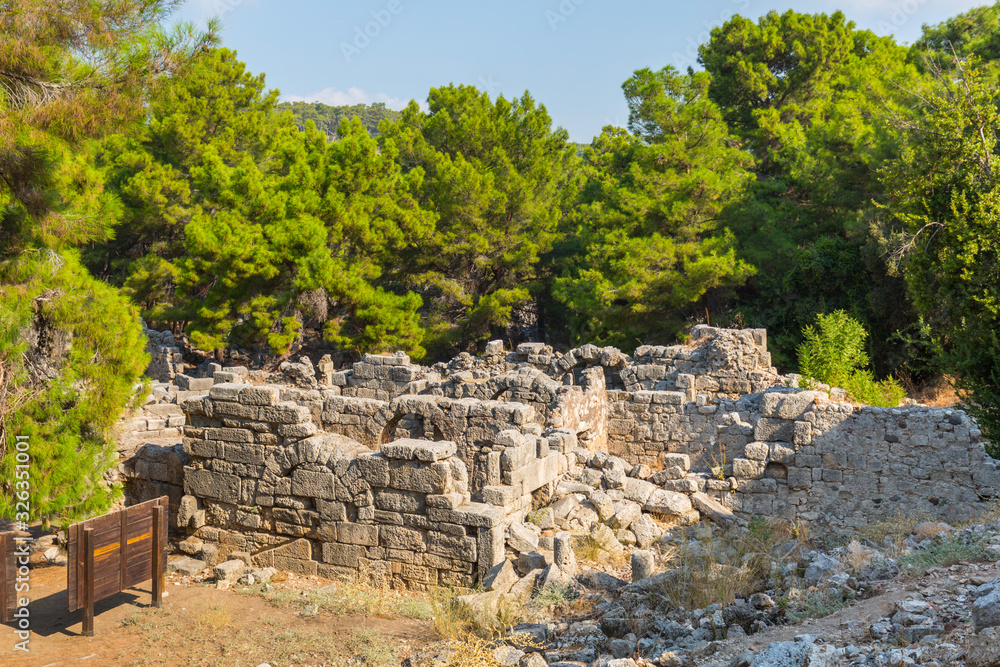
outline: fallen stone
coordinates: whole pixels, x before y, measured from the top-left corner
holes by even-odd
[[[521,553],[537,550],[540,531],[535,525],[515,522],[509,526],[507,534],[507,544],[513,551]]]
[[[708,517],[712,522],[721,527],[727,528],[736,523],[736,517],[733,512],[716,500],[707,494],[702,492],[692,493],[690,499],[692,506],[702,514]]]
[[[570,577],[574,577],[577,573],[577,563],[573,547],[573,536],[568,532],[563,531],[555,535],[553,545],[554,564]]]
[[[580,574],[576,577],[577,581],[586,587],[592,589],[614,592],[626,586],[627,582],[619,578],[601,571],[593,570]]]
[[[503,593],[509,592],[511,588],[519,579],[519,578],[512,564],[509,560],[505,560],[501,563],[496,565],[487,572],[483,579],[482,583],[484,588],[489,591],[499,591]]]
[[[626,500],[620,500],[615,505],[615,514],[607,522],[608,526],[613,529],[627,529],[642,513],[642,509],[640,505],[634,502]]]
[[[649,515],[643,514],[631,524],[630,529],[635,537],[636,543],[641,549],[645,549],[657,541],[662,536],[662,531],[656,524]]]
[[[166,570],[167,573],[175,573],[192,577],[197,575],[203,571],[207,566],[204,561],[198,560],[186,556],[171,560],[167,563]]]
[[[970,638],[966,655],[966,667],[1000,667],[1000,627],[991,627]]]
[[[493,650],[494,657],[498,664],[504,667],[512,667],[519,665],[521,658],[525,656],[525,652],[512,646],[501,646]]]
[[[655,563],[654,555],[651,551],[643,550],[637,550],[631,554],[632,582],[636,582],[649,577],[653,574]]]
[[[662,514],[677,515],[681,515],[689,512],[692,508],[692,503],[688,496],[680,493],[658,489],[649,496],[643,508],[647,511]]]
[[[232,582],[236,581],[247,571],[247,564],[241,560],[232,559],[234,560],[228,560],[215,566],[212,571],[216,581],[227,581]]]
[[[976,633],[979,633],[988,628],[1000,626],[1000,586],[997,586],[985,594],[978,597],[972,604],[972,617]]]

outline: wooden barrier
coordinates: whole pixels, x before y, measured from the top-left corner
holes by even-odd
[[[1,533],[0,538],[0,585],[0,622],[7,623],[14,619],[13,614],[17,606],[16,581],[17,566],[15,554],[15,533]]]
[[[153,582],[153,605],[159,607],[162,603],[167,537],[168,497],[164,496],[119,511],[71,525],[68,534],[68,611],[83,609],[83,635],[93,636],[94,603],[151,579]]]

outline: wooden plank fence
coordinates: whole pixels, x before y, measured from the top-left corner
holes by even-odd
[[[161,607],[166,556],[168,521],[168,497],[164,496],[122,510],[71,525],[68,532],[68,545],[67,590],[69,611],[84,609],[83,635],[93,636],[93,609],[96,602],[151,579],[153,583],[153,606]]]

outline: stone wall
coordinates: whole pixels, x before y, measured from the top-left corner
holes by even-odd
[[[939,517],[949,522],[971,518],[982,501],[1000,494],[1000,472],[995,461],[985,454],[979,429],[963,411],[916,406],[888,409],[856,406],[828,400],[823,392],[793,391],[769,391],[760,397],[760,415],[750,424],[733,417],[727,431],[745,433],[747,443],[732,463],[733,494],[720,493],[720,500],[746,515],[780,516],[843,531],[862,527],[872,518],[898,514]]]
[[[190,461],[184,469],[184,498],[176,521],[190,533],[184,548],[212,562],[242,551],[256,564],[327,576],[357,576],[359,572],[399,585],[419,588],[429,585],[468,585],[503,558],[504,531],[511,520],[522,518],[531,506],[531,493],[556,483],[575,460],[576,438],[571,432],[528,423],[533,409],[521,404],[404,395],[388,402],[275,386],[223,383],[214,386],[207,397],[187,399],[182,405],[188,419],[182,448]],[[442,432],[456,432],[463,440],[392,439],[401,427],[391,421],[399,415],[416,415]],[[348,426],[358,438],[320,430]],[[354,414],[360,423],[348,424],[333,415]]]
[[[348,370],[335,371],[329,360],[286,362],[278,373],[216,367],[212,380],[175,373],[175,386],[161,400],[181,401],[186,417],[183,451],[173,451],[183,464],[184,499],[179,503],[178,522],[192,534],[186,544],[211,559],[244,550],[263,565],[282,563],[305,571],[332,574],[371,571],[400,585],[469,582],[495,562],[504,531],[568,480],[594,478],[581,470],[610,452],[665,494],[686,494],[704,515],[706,493],[744,519],[757,515],[797,520],[836,532],[856,529],[872,518],[899,513],[917,513],[951,520],[967,516],[1000,491],[1000,474],[983,449],[980,432],[963,412],[915,406],[882,410],[835,401],[843,393],[792,389],[793,380],[771,368],[764,330],[727,330],[698,326],[687,345],[639,348],[633,358],[613,348],[585,345],[561,355],[545,345],[527,342],[508,354],[496,340],[481,358],[465,354],[429,368],[411,364],[405,355],[365,355]],[[169,448],[140,454],[128,470],[132,486],[180,483]],[[152,415],[144,415],[143,429],[160,425]]]

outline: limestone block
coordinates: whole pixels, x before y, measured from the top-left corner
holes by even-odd
[[[706,516],[714,523],[725,529],[736,523],[736,517],[730,510],[710,496],[704,493],[699,492],[691,495],[690,498],[693,506],[702,514]]]
[[[193,577],[201,573],[208,565],[203,561],[184,556],[179,558],[174,558],[167,563],[166,568],[166,573],[176,573],[184,576]]]
[[[754,427],[754,438],[758,441],[775,441],[792,443],[794,439],[794,422],[762,417],[757,422]]]
[[[278,403],[280,395],[280,387],[274,386],[249,386],[241,389],[238,400],[242,404],[252,406],[270,406]]]
[[[413,453],[414,457],[419,461],[426,462],[434,462],[446,459],[456,454],[457,450],[457,446],[455,442],[449,441],[441,441],[433,442],[421,441],[421,443],[414,448]]]
[[[536,525],[514,522],[508,527],[506,543],[514,552],[531,552],[537,550],[540,531]]]
[[[633,583],[646,579],[653,575],[655,562],[654,554],[650,551],[642,550],[637,550],[630,555],[632,575],[631,579]]]
[[[733,476],[739,479],[758,479],[763,476],[766,462],[741,458],[737,458],[733,460]]]
[[[378,453],[363,453],[356,458],[357,468],[362,478],[373,487],[386,487],[390,485],[390,479],[389,460],[384,456]]]
[[[346,544],[353,544],[361,546],[378,546],[378,538],[379,526],[344,522],[337,522],[336,529],[337,541]]]
[[[690,511],[692,507],[691,501],[687,495],[662,489],[658,489],[651,494],[644,506],[645,511],[661,514],[680,515]]]
[[[753,442],[747,444],[744,451],[744,458],[755,461],[766,461],[768,458],[770,450],[768,443],[760,442]]]
[[[476,567],[477,575],[481,581],[489,570],[505,558],[504,539],[505,533],[500,526],[492,528],[480,529],[477,538],[478,559]]]
[[[238,402],[240,391],[248,385],[233,383],[220,383],[214,385],[209,391],[209,398],[218,400]]]
[[[500,507],[505,507],[514,503],[514,489],[509,486],[495,485],[497,486],[485,486],[482,490],[482,498],[483,502]]]
[[[213,569],[213,575],[217,581],[236,582],[247,571],[247,566],[244,561],[235,559],[226,561],[217,565]]]
[[[686,454],[674,453],[664,453],[661,458],[664,468],[668,468],[676,466],[680,468],[684,471],[689,471],[691,468],[690,456]]]
[[[657,488],[655,484],[639,479],[630,477],[625,480],[624,489],[625,498],[640,505],[644,504],[649,497]]]
[[[283,402],[276,405],[270,406],[260,406],[258,409],[258,419],[261,421],[279,424],[291,424],[307,422],[311,419],[310,412],[308,408],[289,402]]]
[[[627,500],[623,500],[615,502],[615,513],[607,522],[608,526],[614,529],[626,529],[642,514],[642,507],[637,503]]]
[[[382,547],[418,552],[423,552],[427,550],[427,541],[425,531],[401,526],[382,525],[379,530],[379,543]]]
[[[812,444],[813,440],[813,430],[811,422],[801,421],[795,421],[794,426],[793,441],[796,446],[806,446]]]
[[[333,543],[326,542],[322,545],[323,561],[329,564],[352,568],[358,568],[360,559],[366,558],[367,553],[365,547],[351,544]]]
[[[292,473],[292,495],[331,500],[336,499],[335,488],[335,475],[331,472],[315,472],[298,469]]]
[[[811,409],[814,403],[819,396],[819,392],[807,391],[784,391],[779,390],[765,392],[762,398],[762,412],[764,416],[777,419],[794,421],[800,419],[807,411]]]
[[[411,491],[426,494],[442,494],[451,492],[451,466],[444,462],[426,464],[407,461],[389,461],[389,485],[397,489]]]
[[[254,435],[252,431],[244,429],[228,428],[205,428],[203,434],[203,438],[207,440],[240,443],[254,443]]]
[[[185,467],[185,493],[200,498],[213,499],[233,504],[237,504],[240,498],[240,488],[241,480],[237,476],[221,473],[214,473],[208,470]]]
[[[374,496],[374,503],[377,509],[386,511],[413,514],[422,513],[426,506],[425,495],[406,491],[399,491],[387,489],[378,491]]]
[[[634,535],[638,546],[643,549],[647,548],[657,541],[662,536],[662,531],[656,524],[648,514],[643,514],[633,522],[629,529]]]
[[[478,544],[476,539],[462,535],[452,535],[436,531],[429,531],[427,538],[428,544],[427,553],[457,561],[469,562],[473,563],[477,561]]]
[[[440,509],[452,510],[457,508],[468,501],[468,494],[456,493],[428,495],[425,498],[427,506]]]

